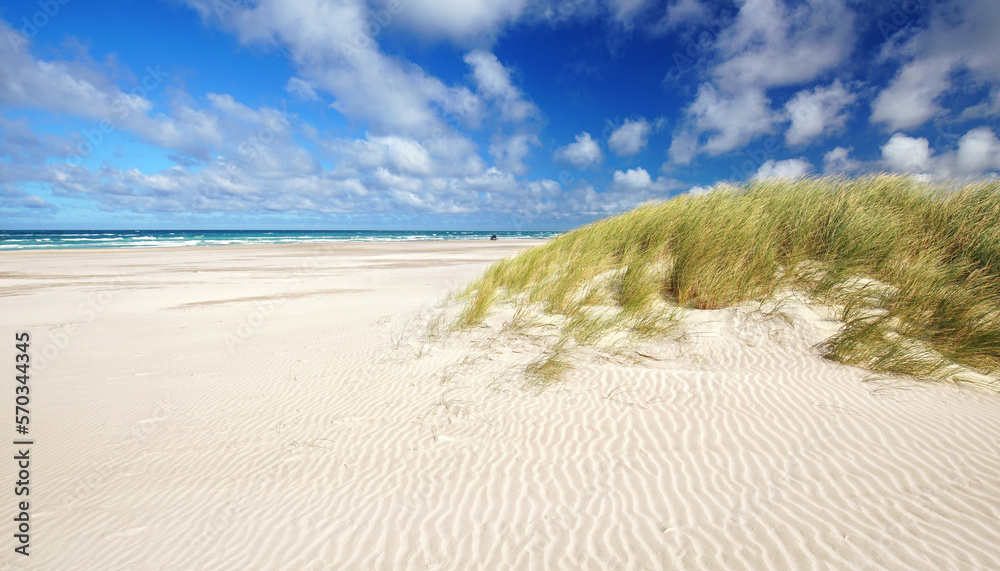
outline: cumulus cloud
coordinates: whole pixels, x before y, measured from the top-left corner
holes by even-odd
[[[149,174],[134,169],[120,170],[110,166],[96,171],[64,164],[51,165],[52,190],[58,195],[90,198],[108,209],[136,212],[238,213],[349,214],[370,219],[401,213],[435,216],[522,212],[535,213],[549,212],[556,216],[572,213],[556,203],[567,198],[561,195],[558,183],[551,181],[518,181],[511,174],[492,167],[474,175],[446,176],[416,172],[421,169],[405,167],[397,171],[390,165],[395,161],[407,162],[407,157],[386,156],[388,167],[376,167],[357,175],[321,170],[298,172],[290,168],[267,176],[243,169],[231,169],[223,162],[214,162],[197,171],[176,167]],[[404,142],[395,150],[405,152],[408,145]]]
[[[112,80],[109,73],[76,62],[36,59],[26,45],[15,45],[7,41],[0,41],[0,74],[4,79],[0,84],[0,104],[13,108],[29,108],[56,113],[63,113],[103,124],[91,138],[103,138],[112,131],[124,128],[136,133],[149,141],[175,149],[205,155],[197,149],[204,147],[183,134],[187,127],[200,129],[198,134],[208,143],[217,143],[222,135],[210,125],[211,119],[190,108],[177,110],[173,118],[156,119],[148,115],[154,106],[149,97],[151,93],[164,88],[171,74],[159,66],[149,67],[144,77],[129,91],[122,90]],[[5,21],[0,20],[0,37],[9,38],[16,34]]]
[[[635,28],[655,33],[707,16],[711,11],[704,0],[682,0],[675,2],[658,21],[658,15],[663,13],[660,2],[653,0],[537,0],[533,2],[518,0],[500,2],[486,0],[374,0],[373,20],[385,22],[384,27],[402,25],[428,38],[438,40],[443,38],[461,46],[478,46],[491,45],[507,29],[518,24],[535,24],[543,22],[553,26],[572,21],[600,19],[614,24],[616,34]]]
[[[592,217],[602,217],[627,211],[648,200],[658,198],[643,190],[637,190],[624,188],[620,189],[609,187],[599,191],[585,181],[581,181],[577,187],[563,199],[562,206],[578,216]]]
[[[773,178],[796,179],[806,175],[814,169],[808,161],[800,158],[795,159],[781,160],[768,160],[760,166],[753,178],[758,180],[761,179]]]
[[[714,190],[714,186],[701,185],[697,185],[688,189],[685,193],[692,195],[699,195],[706,194]]]
[[[904,39],[889,45],[888,55],[903,62],[895,78],[877,96],[872,107],[872,121],[883,123],[888,131],[916,127],[951,110],[942,108],[942,99],[947,93],[967,87],[988,86],[989,94],[983,99],[964,108],[962,116],[972,118],[1000,115],[1000,39],[995,32],[1000,26],[1000,4],[992,0],[948,0],[931,4],[926,27],[900,36]]]
[[[770,109],[770,102],[761,89],[747,89],[735,94],[722,93],[710,84],[703,84],[699,89],[697,98],[688,111],[695,126],[701,132],[707,132],[710,136],[700,149],[714,155],[720,154],[745,145],[759,135],[772,132],[778,116]]]
[[[848,117],[841,111],[848,105],[854,102],[856,96],[848,91],[839,80],[835,80],[829,87],[817,87],[811,90],[802,90],[786,103],[785,109],[791,121],[791,125],[786,133],[786,142],[790,145],[803,145],[822,135],[826,131],[843,127]]]
[[[668,192],[683,186],[677,181],[661,176],[654,180],[645,169],[640,167],[624,171],[615,170],[609,189],[615,192],[637,194],[641,195],[644,200],[663,195]]]
[[[7,185],[0,184],[0,212],[10,211],[9,214],[14,215],[23,209],[27,209],[39,211],[56,211],[57,207],[39,196]]]
[[[282,110],[267,107],[253,108],[237,102],[228,94],[206,93],[207,105],[197,106],[187,98],[179,98],[166,113],[158,112],[152,96],[167,89],[172,74],[160,66],[147,66],[134,86],[121,88],[111,79],[116,70],[103,70],[75,62],[37,59],[24,44],[14,50],[8,42],[0,42],[0,73],[5,79],[0,85],[0,103],[11,108],[26,108],[74,116],[88,121],[90,125],[70,137],[62,150],[62,157],[77,161],[86,159],[115,132],[128,130],[143,141],[203,162],[209,160],[213,152],[236,154],[240,145],[250,143],[263,132],[271,143],[272,139],[290,140],[289,119]],[[0,38],[11,29],[0,19]]]
[[[383,137],[370,137],[371,142],[384,148],[386,161],[397,172],[407,174],[416,174],[427,175],[432,173],[432,164],[431,155],[423,145],[412,139],[395,136],[385,136]]]
[[[862,167],[862,163],[850,157],[851,150],[843,147],[838,146],[824,154],[823,165],[823,173],[829,175],[835,175],[848,173],[856,171]]]
[[[492,38],[506,25],[517,20],[524,14],[528,5],[527,0],[515,0],[504,2],[499,2],[488,0],[408,0],[404,2],[400,0],[383,0],[378,4],[383,12],[382,19],[388,20],[387,25],[399,22],[432,37],[446,37],[459,42],[465,42],[473,39]]]
[[[323,142],[323,149],[337,159],[337,167],[334,172],[338,176],[361,176],[366,172],[381,168],[397,174],[435,176],[477,176],[485,170],[485,164],[477,154],[477,145],[467,138],[454,134],[440,134],[422,141],[397,135],[379,136],[370,133],[363,139],[341,139]]]
[[[652,4],[651,0],[608,0],[607,5],[614,19],[620,23],[631,24],[634,19],[645,11]]]
[[[648,188],[652,183],[651,177],[646,170],[640,167],[635,169],[630,169],[624,172],[619,170],[614,172],[613,179],[611,187],[619,190],[635,190]]]
[[[367,122],[371,130],[383,134],[394,134],[422,138],[448,126],[440,114],[440,109],[466,121],[475,121],[478,105],[465,87],[449,86],[417,67],[387,56],[379,48],[375,34],[381,26],[363,0],[339,0],[328,2],[317,0],[261,0],[253,4],[227,3],[226,10],[217,10],[214,0],[186,0],[206,21],[233,33],[245,45],[276,45],[286,50],[300,77],[315,90],[326,92],[333,96],[332,106],[346,116]]]
[[[475,81],[479,92],[486,98],[497,102],[500,109],[502,118],[509,121],[520,122],[535,114],[537,110],[533,104],[524,100],[521,92],[511,82],[509,71],[501,64],[494,54],[480,50],[476,50],[464,55],[464,61],[472,67]]]
[[[583,169],[600,164],[603,159],[603,153],[598,143],[591,136],[588,132],[583,132],[576,136],[576,141],[564,147],[559,148],[555,154],[555,158],[578,168]]]
[[[147,98],[150,88],[160,87],[170,74],[161,69],[147,88],[139,84],[135,93],[125,93],[105,74],[82,63],[62,61],[36,59],[31,53],[28,45],[21,45],[7,40],[15,37],[24,39],[4,21],[0,20],[0,59],[0,77],[5,78],[0,84],[0,104],[12,107],[27,107],[99,120],[103,119],[120,121],[122,116],[139,115],[148,111],[153,105]]]
[[[885,89],[881,91],[872,104],[871,121],[885,124],[886,129],[892,130],[904,129],[919,126],[943,111],[937,103],[938,98],[950,87],[949,75],[957,60],[949,56],[938,58],[930,58],[913,62],[905,66]]]
[[[668,150],[668,156],[671,162],[682,165],[690,164],[698,152],[698,139],[696,134],[689,130],[680,130],[674,134],[671,144]]]
[[[60,154],[69,143],[62,137],[49,134],[39,134],[34,131],[29,121],[23,118],[12,119],[0,114],[0,158],[7,160],[0,162],[0,173],[12,168],[43,163],[51,156]]]
[[[956,149],[939,154],[935,154],[927,139],[910,137],[900,133],[894,134],[885,145],[881,146],[883,166],[895,172],[933,175],[942,179],[959,178],[977,178],[1000,171],[1000,141],[989,127],[979,127],[971,130],[961,137]]]
[[[695,99],[685,112],[687,125],[676,135],[670,151],[671,162],[687,165],[698,153],[721,154],[745,145],[761,134],[771,133],[782,115],[771,109],[766,93],[769,88],[800,84],[812,81],[840,65],[852,53],[855,37],[854,15],[843,0],[810,0],[789,5],[781,0],[744,0],[733,23],[720,31],[704,49],[711,57],[710,82],[701,85]],[[841,109],[853,99],[840,84],[836,83],[827,88],[803,93],[790,103],[795,114],[789,137],[797,144],[801,144],[842,123]],[[700,3],[684,1],[669,9],[685,8],[677,15],[699,13],[704,6]],[[692,140],[705,141],[699,146],[692,145]]]
[[[670,30],[675,29],[685,24],[702,20],[708,17],[710,10],[708,6],[699,0],[677,0],[668,5],[666,15],[658,27]]]
[[[987,171],[1000,170],[1000,141],[992,130],[986,127],[980,127],[970,131],[960,140],[955,158],[957,171],[963,175],[977,174]]]
[[[926,173],[932,168],[932,153],[930,149],[928,140],[924,138],[913,138],[900,133],[895,133],[886,144],[881,147],[882,159],[885,165],[894,172],[907,173]]]
[[[734,192],[739,190],[739,187],[728,182],[721,181],[711,185],[697,185],[692,187],[687,190],[687,194],[695,195],[699,195],[717,191],[727,191]]]
[[[532,148],[540,145],[538,138],[532,134],[519,134],[508,137],[496,137],[489,147],[489,153],[497,165],[517,175],[523,175],[529,170],[523,161],[530,155]]]
[[[651,129],[650,125],[643,117],[636,120],[626,120],[621,126],[614,130],[608,140],[608,147],[619,156],[627,156],[634,155],[641,151],[646,146]]]
[[[741,4],[736,21],[719,35],[717,49],[722,60],[713,73],[720,86],[730,91],[796,84],[814,79],[838,65],[851,53],[854,40],[854,15],[842,0],[812,0],[794,3],[793,7],[780,0],[744,0]]]
[[[314,88],[306,81],[297,77],[291,77],[286,85],[286,91],[300,99],[306,101],[317,101],[319,98]]]

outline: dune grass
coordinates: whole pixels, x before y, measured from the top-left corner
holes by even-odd
[[[931,380],[958,379],[955,371],[964,369],[990,375],[1000,371],[1000,182],[991,181],[959,186],[934,185],[915,178],[883,175],[854,179],[830,178],[760,181],[643,205],[629,212],[584,226],[494,265],[460,295],[465,304],[456,325],[464,328],[479,324],[500,301],[541,307],[545,312],[563,316],[562,336],[584,345],[614,330],[642,337],[664,334],[677,325],[676,308],[715,309],[770,299],[782,292],[801,291],[817,302],[842,308],[843,329],[826,343],[828,359],[885,374],[903,374]],[[559,365],[542,370],[547,383],[566,368]],[[565,345],[561,345],[556,364],[565,364]]]

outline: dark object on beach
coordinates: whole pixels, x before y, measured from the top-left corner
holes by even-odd
[[[496,234],[492,234],[490,240],[496,240],[498,239]]]

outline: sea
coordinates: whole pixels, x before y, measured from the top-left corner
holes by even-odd
[[[258,244],[291,244],[345,242],[387,242],[469,240],[488,240],[495,234],[499,240],[518,239],[546,239],[556,236],[559,232],[549,231],[500,231],[496,232],[464,231],[349,231],[336,230],[328,231],[273,230],[263,231],[241,230],[96,230],[92,231],[70,230],[48,230],[42,231],[20,230],[0,230],[0,250],[161,247],[174,246],[216,246]]]

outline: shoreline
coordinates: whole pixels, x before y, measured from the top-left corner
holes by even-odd
[[[409,243],[467,241],[492,241],[491,236],[497,236],[499,241],[548,240],[565,232],[547,231],[507,231],[485,232],[462,231],[392,232],[373,231],[361,232],[320,232],[298,231],[272,232],[242,231],[216,231],[180,233],[169,231],[141,232],[96,232],[75,233],[71,231],[35,232],[26,231],[22,234],[13,234],[9,231],[0,231],[0,251],[38,251],[92,249],[116,249],[182,247],[214,247],[252,245],[280,245],[354,243]]]
[[[204,245],[122,246],[47,248],[0,249],[0,256],[15,254],[59,253],[78,252],[96,253],[106,251],[122,252],[137,251],[181,251],[204,250],[220,252],[251,248],[305,248],[326,249],[344,246],[368,246],[377,247],[381,246],[408,245],[416,247],[432,244],[448,244],[471,245],[485,242],[493,246],[515,243],[521,245],[531,242],[527,247],[543,244],[552,238],[505,238],[494,241],[486,239],[403,240],[372,241],[352,240],[317,242]]]

